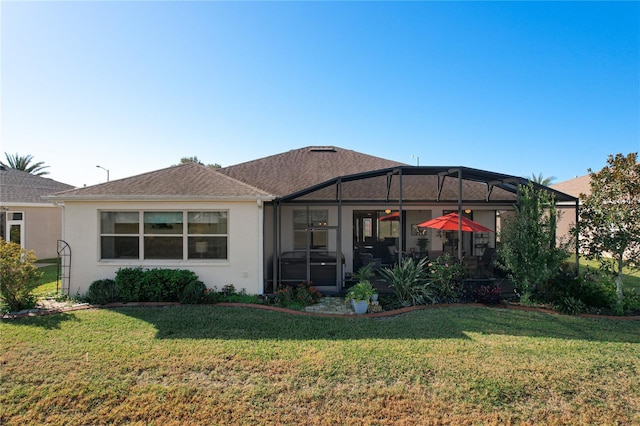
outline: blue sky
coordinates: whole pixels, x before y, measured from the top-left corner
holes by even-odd
[[[459,165],[521,176],[556,176],[556,183],[604,167],[608,154],[640,152],[640,2],[155,2],[147,1],[25,2],[1,1],[1,152],[30,154],[49,165],[50,178],[77,186],[98,184],[107,178],[97,164],[109,169],[112,180],[170,166],[186,156],[227,166],[310,145],[333,145],[411,164],[430,165]]]

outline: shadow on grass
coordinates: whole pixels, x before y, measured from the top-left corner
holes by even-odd
[[[199,306],[175,306],[163,308],[132,307],[112,309],[113,311],[152,324],[156,329],[156,339],[210,339],[239,340],[265,339],[280,340],[344,340],[375,339],[471,339],[470,334],[475,333],[497,335],[590,341],[640,343],[640,321],[623,321],[585,318],[507,309],[472,306],[448,307],[420,310],[391,317],[371,318],[317,317],[296,315],[243,307]]]
[[[57,329],[61,329],[61,324],[65,322],[78,322],[81,320],[72,312],[63,313],[59,313],[48,315],[44,315],[28,316],[20,318],[13,318],[1,319],[0,321],[9,323],[13,325],[29,327],[37,327],[49,330]]]

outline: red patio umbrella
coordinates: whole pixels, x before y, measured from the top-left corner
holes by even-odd
[[[419,227],[425,227],[443,230],[448,230],[455,231],[459,230],[459,219],[458,213],[453,212],[424,222],[417,225]],[[473,232],[494,232],[490,229],[485,227],[484,226],[465,217],[462,217],[462,231]]]
[[[399,220],[400,216],[400,214],[399,212],[395,212],[379,218],[380,221],[388,221]]]

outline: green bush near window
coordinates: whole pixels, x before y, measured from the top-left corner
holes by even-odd
[[[95,280],[90,286],[87,292],[86,297],[89,303],[96,304],[105,304],[119,301],[115,280],[111,279]]]
[[[196,304],[203,303],[205,296],[207,290],[205,284],[198,280],[194,280],[187,284],[179,298],[179,302],[182,304]]]
[[[189,270],[179,269],[155,269],[145,270],[138,267],[136,268],[120,268],[116,274],[115,281],[118,296],[125,302],[177,302],[189,283],[198,279],[197,275],[193,272]]]
[[[144,270],[140,267],[135,268],[121,268],[116,272],[115,281],[117,293],[119,297],[121,297],[124,302],[142,301],[142,286],[144,274]]]

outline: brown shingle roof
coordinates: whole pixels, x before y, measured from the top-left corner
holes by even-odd
[[[175,166],[97,185],[56,194],[53,198],[62,199],[182,199],[192,198],[201,199],[245,198],[268,197],[267,193],[223,174],[215,170],[196,163],[188,163],[181,165]]]
[[[8,168],[0,167],[0,203],[45,203],[48,201],[41,197],[58,192],[74,188],[73,186],[50,179],[28,173],[24,171]]]
[[[280,197],[290,194],[332,179],[336,177],[399,166],[405,164],[337,147],[324,147],[310,146],[223,168],[218,171]]]
[[[549,186],[554,189],[571,195],[575,197],[579,197],[583,192],[585,195],[589,195],[591,191],[590,182],[590,175],[588,174],[555,184]]]

